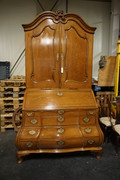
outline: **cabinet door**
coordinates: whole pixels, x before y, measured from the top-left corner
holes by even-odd
[[[26,66],[27,86],[29,87],[46,88],[54,88],[59,86],[59,63],[57,63],[59,58],[59,53],[58,55],[59,49],[59,25],[54,23],[52,19],[46,18],[37,25],[39,26],[34,27],[32,31],[30,31],[26,32]]]
[[[61,80],[62,88],[90,88],[91,86],[91,82],[92,66],[91,62],[92,62],[91,56],[92,58],[92,49],[89,49],[92,47],[92,35],[91,35],[83,30],[79,24],[79,23],[74,20],[70,20],[66,22],[68,23],[62,25],[62,32],[61,39],[62,37],[61,44],[61,63],[62,67],[61,72]]]

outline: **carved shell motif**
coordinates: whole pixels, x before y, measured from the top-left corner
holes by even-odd
[[[56,13],[55,20],[59,22],[65,22],[66,20],[64,15],[64,11],[62,10],[58,10]]]

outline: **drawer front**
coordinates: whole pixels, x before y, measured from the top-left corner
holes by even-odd
[[[30,117],[25,116],[24,119],[25,117],[25,122],[24,120],[25,126],[30,126],[34,127],[39,126],[37,127],[41,126],[41,123],[40,116],[36,116]]]
[[[82,133],[84,137],[98,137],[99,135],[99,133],[96,126],[81,126],[80,128]]]
[[[75,125],[79,124],[79,111],[69,111],[59,110],[54,112],[52,111],[46,112],[42,112],[41,115],[42,126],[50,126],[54,125],[52,126],[59,125],[73,125],[77,124]]]
[[[40,133],[40,128],[35,127],[37,128],[31,127],[26,127],[22,129],[21,134],[21,140],[33,139],[31,140],[35,139],[33,140],[37,139]]]
[[[64,139],[56,140],[52,139],[48,140],[39,140],[37,144],[37,148],[40,149],[52,149],[52,148],[57,150],[57,149],[72,148],[83,147],[83,139],[81,138],[76,138],[74,139]]]
[[[81,111],[80,114],[80,122],[78,123],[85,125],[91,124],[95,124],[97,116],[97,112],[94,110],[87,110],[85,111]]]
[[[40,116],[40,111],[35,112],[33,111],[24,111],[22,112],[24,117],[29,117]]]
[[[29,111],[23,111],[23,116],[28,117],[34,117],[35,116],[35,112]]]
[[[37,142],[35,141],[20,141],[20,144],[18,148],[21,150],[33,150],[37,148]]]
[[[89,116],[80,116],[80,121],[78,122],[82,125],[95,124],[96,120],[96,116],[91,117]]]
[[[82,125],[95,124],[95,123],[97,119],[97,111],[93,110],[82,110],[78,111],[72,110],[63,110],[59,109],[61,110],[51,111],[43,111],[33,112],[31,111],[23,112],[23,117],[25,120],[25,126],[49,126],[66,125],[76,125],[80,124]]]
[[[70,116],[79,116],[79,111],[73,110],[68,110],[58,109],[60,110],[50,111],[41,111],[41,116],[67,116],[65,117]]]
[[[68,127],[64,126],[58,126],[60,127],[56,127],[52,128],[54,127],[48,128],[50,127],[45,128],[41,128],[41,130],[40,134],[39,139],[56,139],[65,138],[63,139],[77,138],[82,137],[82,134],[80,130],[79,131],[79,126],[72,126],[70,127],[66,126]]]
[[[41,125],[44,126],[50,126],[65,125],[78,125],[79,123],[79,116],[66,116],[68,117],[64,116],[55,116],[57,117],[53,116],[55,117],[49,116],[43,116],[45,117],[41,117]]]
[[[87,137],[89,138],[84,138],[84,147],[94,147],[101,146],[100,142],[99,137]]]

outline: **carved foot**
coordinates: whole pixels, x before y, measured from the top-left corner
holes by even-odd
[[[18,164],[21,164],[23,160],[21,155],[17,155],[18,160]]]
[[[97,152],[96,153],[96,158],[99,160],[101,157],[102,151],[101,150]]]

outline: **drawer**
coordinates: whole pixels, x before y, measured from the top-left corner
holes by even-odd
[[[50,111],[42,112],[41,115],[42,126],[48,126],[63,125],[73,125],[77,124],[75,125],[79,124],[79,111],[63,111],[63,110],[59,112],[58,114],[59,110],[57,111]]]
[[[23,111],[23,116],[25,117],[29,117],[40,116],[40,112],[38,110],[37,112],[31,111]]]
[[[35,141],[36,137],[37,139],[40,133],[40,128],[35,127],[37,128],[31,127],[26,127],[22,129],[21,134],[21,138],[19,139],[23,140],[21,139],[25,140],[30,139],[34,139]]]
[[[80,128],[82,133],[84,137],[98,137],[99,135],[99,133],[96,126],[81,126]]]
[[[79,116],[79,111],[75,110],[68,110],[58,109],[60,110],[50,111],[41,111],[41,116],[67,116],[65,117],[70,116]]]
[[[40,116],[36,116],[30,117],[25,116],[24,119],[25,119],[24,123],[26,123],[23,125],[27,126],[31,126],[33,127],[37,126],[41,126],[41,123]]]
[[[97,114],[97,110],[92,110],[86,109],[88,110],[81,110],[80,112],[80,116],[91,116],[91,117],[96,115]]]
[[[53,117],[49,116],[51,117],[47,116],[43,116],[45,117],[41,117],[41,125],[44,126],[50,126],[65,125],[78,125],[79,123],[79,116],[55,116]]]
[[[62,126],[60,127],[51,127],[51,128],[49,127],[45,128],[41,128],[41,130],[40,134],[39,139],[53,139],[66,138],[64,139],[77,138],[82,137],[82,134],[80,130],[79,131],[79,126],[75,126],[67,127],[69,126],[65,127],[67,126]]]
[[[83,147],[83,139],[81,138],[76,138],[72,139],[63,139],[57,140],[53,139],[47,140],[39,140],[37,144],[37,148],[40,149],[55,149],[56,152],[57,150],[57,149],[72,148],[76,148]]]
[[[21,150],[35,150],[37,147],[37,142],[35,141],[20,141],[18,149],[19,148]]]
[[[86,124],[84,125],[91,124],[95,124],[96,120],[98,116],[97,117],[97,112],[94,110],[91,111],[89,110],[85,111],[81,111],[80,114],[80,124]]]
[[[83,125],[94,124],[95,124],[96,120],[97,117],[95,116],[90,117],[92,116],[82,115],[79,117],[80,121],[79,119],[79,124]]]
[[[99,137],[90,137],[88,138],[84,138],[84,147],[94,147],[101,146],[99,139]]]

